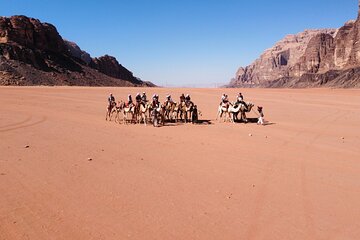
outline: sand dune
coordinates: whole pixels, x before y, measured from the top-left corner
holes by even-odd
[[[106,97],[111,90],[117,98],[125,99],[128,92],[134,94],[145,89],[134,88],[27,87],[21,88],[1,87],[0,94],[0,240],[32,239],[224,239],[360,239],[360,233],[360,91],[324,89],[300,90],[274,89],[247,89],[242,91],[246,99],[264,107],[265,118],[273,124],[269,125],[219,123],[214,121],[221,94],[226,91],[233,100],[237,89],[146,89],[148,96],[157,91],[163,101],[165,93],[171,93],[177,101],[179,94],[189,92],[203,114],[202,119],[213,121],[210,125],[179,124],[157,128],[140,125],[121,125],[105,121]],[[250,112],[249,117],[256,118],[255,114]]]

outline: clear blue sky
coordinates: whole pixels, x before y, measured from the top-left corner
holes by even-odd
[[[338,28],[349,19],[356,19],[358,0],[303,0],[299,1],[283,0],[248,0],[244,1],[236,0],[115,0],[110,1],[90,0],[85,1],[77,0],[68,1],[34,0],[0,0],[0,15],[4,16],[19,15],[27,15],[55,25],[63,38],[76,42],[81,48],[96,57],[106,54],[115,56],[117,60],[140,78],[165,86],[214,86],[221,83],[227,83],[234,75],[238,67],[247,65],[257,58],[263,51],[288,34],[300,32],[306,29],[319,28]]]

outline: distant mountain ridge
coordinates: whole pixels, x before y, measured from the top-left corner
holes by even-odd
[[[330,87],[360,87],[360,19],[358,14],[357,20],[351,20],[344,24],[344,26],[338,29],[329,29],[309,30],[293,35],[289,35],[277,43],[271,48],[266,50],[260,57],[247,67],[240,67],[237,71],[234,77],[226,87],[319,87],[323,86]]]
[[[143,81],[133,75],[133,73],[121,65],[114,57],[107,55],[97,58],[92,58],[88,53],[84,51],[75,43],[63,39],[52,24],[40,22],[38,19],[31,18],[24,16],[13,16],[9,17],[0,17],[0,85],[67,85],[90,86],[156,86],[150,82]]]

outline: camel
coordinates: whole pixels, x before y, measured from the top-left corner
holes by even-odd
[[[165,106],[163,105],[161,105],[157,108],[153,108],[151,111],[152,122],[155,127],[157,127],[159,124],[164,125],[165,123],[165,116],[164,118]]]
[[[125,103],[121,101],[119,101],[117,105],[113,110],[115,113],[116,111],[115,120],[115,124],[116,122],[120,123],[120,114],[125,106]]]
[[[177,104],[176,103],[176,102],[167,101],[165,104],[164,109],[164,117],[169,120],[171,121],[174,117],[174,112]]]
[[[132,122],[134,120],[135,112],[135,106],[133,105],[131,106],[124,106],[123,109],[123,121],[125,125],[127,122],[128,121]],[[129,116],[131,116],[130,120],[129,117]]]
[[[108,105],[106,112],[106,121],[107,121],[109,117],[109,121],[111,121],[112,115],[115,113],[116,109],[116,102],[112,102],[112,103]]]
[[[246,113],[251,111],[251,110],[254,105],[253,103],[249,102],[246,103],[247,107],[247,109],[244,104],[240,104],[240,110],[241,116],[240,120],[243,120],[244,122],[248,122],[246,115]],[[237,119],[237,115],[236,113],[234,117]]]
[[[176,122],[177,121],[179,120],[179,116],[180,116],[180,120],[183,120],[183,115],[185,119],[185,113],[186,111],[185,106],[185,102],[179,102],[181,103],[177,103],[174,108],[173,113],[173,119],[174,117]]]
[[[237,116],[240,111],[241,116],[240,121],[248,122],[246,115],[246,113],[251,111],[251,110],[254,105],[253,103],[249,102],[247,104],[246,102],[247,108],[246,108],[245,104],[241,103],[229,107],[229,114],[232,115],[232,119],[231,117],[232,122],[236,122],[234,121],[238,120]]]
[[[224,104],[220,104],[222,105],[219,105],[218,110],[217,116],[216,117],[216,121],[219,117],[219,121],[221,120],[224,113],[225,113],[224,123],[225,122],[226,122],[228,118],[230,122],[231,120],[231,116],[229,110],[230,107],[231,107],[233,106],[229,106],[228,107]]]
[[[144,122],[145,127],[147,124],[147,113],[149,109],[151,104],[150,103],[146,103],[144,106],[144,104],[140,104],[137,114],[138,122],[140,125],[141,121],[145,121]]]

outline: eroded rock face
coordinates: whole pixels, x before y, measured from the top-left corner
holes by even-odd
[[[338,87],[343,87],[360,86],[354,79],[360,79],[356,74],[359,74],[358,68],[360,67],[360,20],[358,16],[357,20],[348,21],[344,26],[338,29],[311,30],[307,30],[299,34],[287,36],[273,47],[267,50],[252,64],[244,68],[239,68],[234,78],[230,82],[229,87],[247,87],[251,86],[268,87],[290,87],[300,87],[328,85],[331,81],[331,86],[335,86],[338,81]],[[354,69],[354,71],[349,71],[349,69]]]
[[[306,73],[314,73],[325,72],[329,70],[334,68],[334,39],[332,35],[324,33],[320,33],[313,37],[309,42],[303,56],[299,58],[297,63],[293,66],[289,68],[289,77],[299,77]]]
[[[0,17],[0,85],[71,85],[112,86],[156,86],[149,82],[144,82],[137,78],[128,70],[116,61],[114,57],[106,56],[92,59],[91,56],[74,43],[69,41],[63,40],[53,25],[47,23],[43,23],[36,19],[23,16],[13,16],[9,18],[5,17]]]
[[[61,37],[54,26],[50,24],[46,23],[41,23],[38,19],[30,18],[23,16],[13,16],[9,18],[4,17],[0,17],[0,43],[9,43],[18,44],[25,47],[31,48],[35,48],[41,50],[47,50],[56,52],[60,52],[64,53],[66,49],[65,45]]]
[[[277,43],[272,48],[268,49],[252,64],[244,68],[240,68],[237,72],[235,78],[229,85],[235,86],[244,84],[253,85],[257,85],[267,81],[270,81],[281,78],[288,77],[292,74],[291,70],[299,61],[301,57],[305,54],[308,45],[311,39],[319,34],[326,34],[331,36],[335,33],[335,29],[325,29],[321,30],[307,30],[298,34],[292,35],[288,35]],[[299,71],[300,67],[296,67],[297,71]]]

